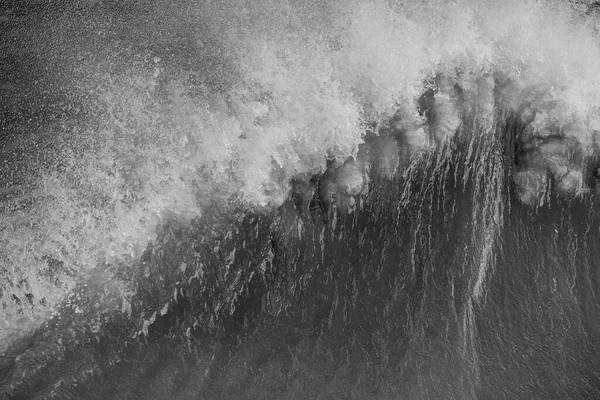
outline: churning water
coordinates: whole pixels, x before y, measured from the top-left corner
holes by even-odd
[[[15,399],[585,399],[600,398],[600,203],[600,26],[595,4],[582,1],[406,1],[82,0],[70,2],[12,0],[0,6],[0,354],[0,398]]]

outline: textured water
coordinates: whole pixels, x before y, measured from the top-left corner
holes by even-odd
[[[597,261],[600,256],[599,176],[600,93],[597,5],[584,2],[522,2],[282,1],[81,1],[71,3],[10,1],[0,6],[0,399],[325,399],[587,399],[600,397],[600,340]]]

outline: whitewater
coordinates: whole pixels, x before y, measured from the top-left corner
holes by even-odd
[[[600,275],[596,273],[600,256],[600,6],[590,1],[486,1],[317,0],[257,1],[128,0],[12,1],[0,6],[0,399],[588,399],[600,397]]]

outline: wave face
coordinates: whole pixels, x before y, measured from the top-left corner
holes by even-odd
[[[597,4],[584,2],[482,1],[294,1],[79,0],[71,3],[10,1],[0,7],[1,53],[0,209],[0,397],[11,399],[213,399],[293,399],[297,398],[414,399],[586,399],[600,397],[600,280],[595,267],[600,256],[600,88]]]

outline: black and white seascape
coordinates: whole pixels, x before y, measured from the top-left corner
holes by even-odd
[[[588,399],[600,399],[600,6],[590,1],[526,0],[365,0],[4,0],[0,8],[0,399]]]

